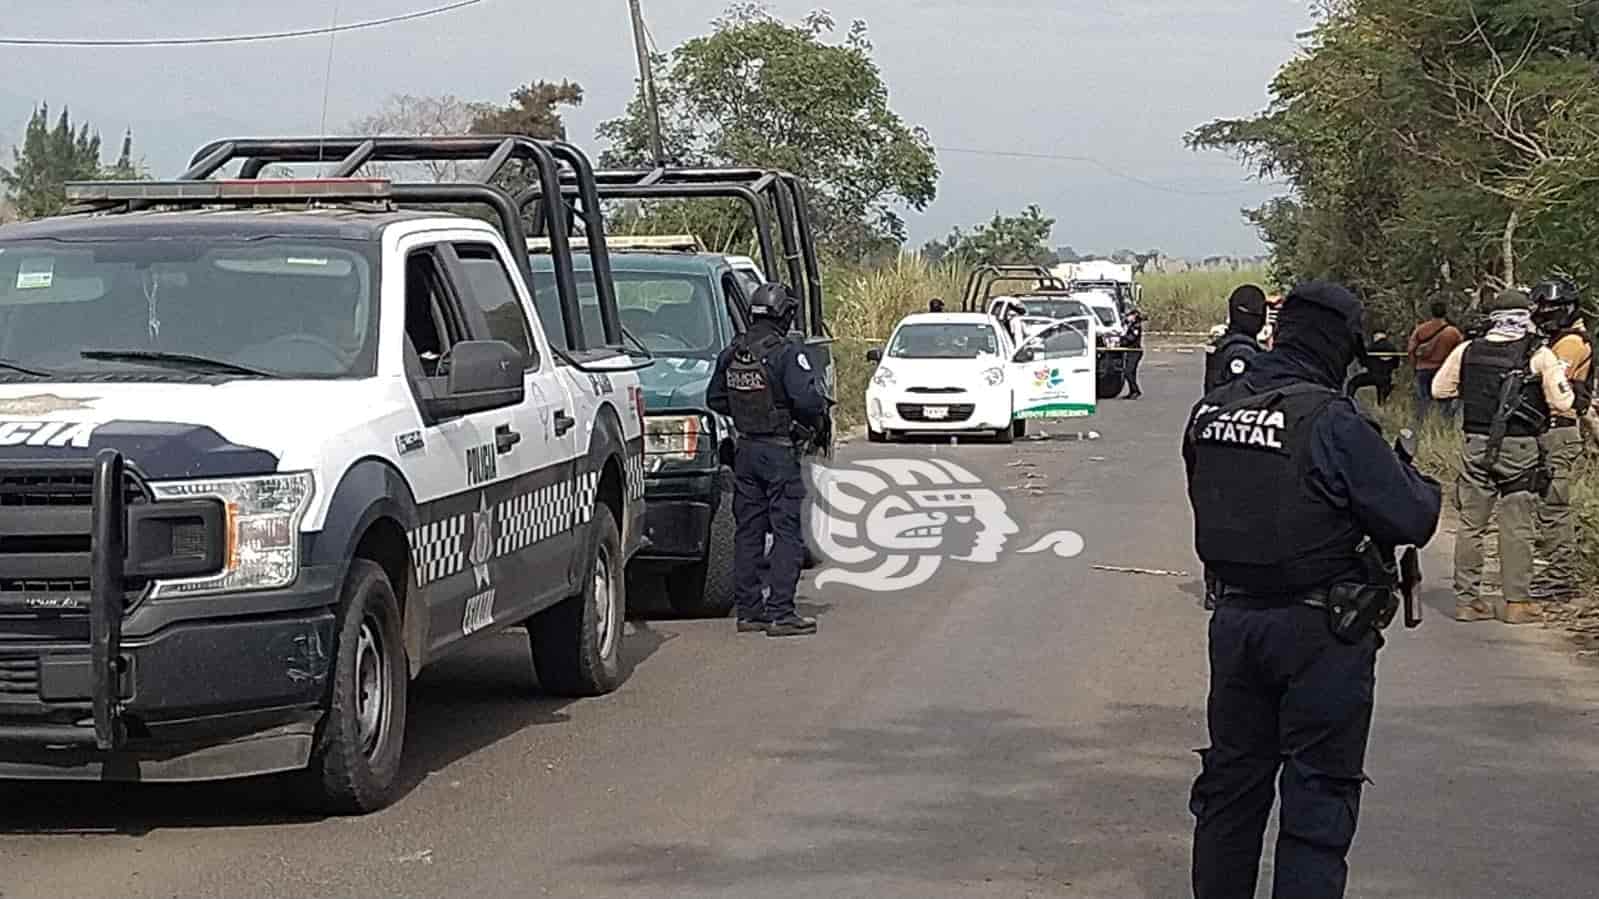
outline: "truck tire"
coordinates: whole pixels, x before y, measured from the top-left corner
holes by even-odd
[[[734,538],[735,522],[732,506],[731,473],[725,470],[720,475],[722,491],[708,530],[706,556],[698,562],[672,570],[666,576],[667,596],[673,612],[681,616],[712,618],[724,618],[730,614],[735,604]]]
[[[1012,433],[1014,438],[1019,439],[1026,437],[1027,431],[1027,419],[1018,418],[1013,420],[1012,427]]]
[[[309,804],[326,815],[358,815],[380,810],[396,799],[406,717],[409,676],[397,599],[383,567],[363,559],[354,559],[346,577],[335,624],[336,645],[331,676],[329,707],[319,727],[310,763],[303,775],[303,791]]]
[[[1008,425],[995,431],[995,441],[1001,444],[1010,444],[1014,442],[1015,436],[1013,425]]]
[[[597,499],[589,535],[581,592],[534,616],[527,623],[534,670],[542,689],[550,695],[574,698],[602,695],[613,691],[621,682],[620,654],[623,625],[626,615],[626,580],[622,563],[620,531],[609,506]]]
[[[1119,368],[1113,368],[1096,380],[1096,394],[1098,399],[1113,399],[1119,396],[1125,386],[1123,374]]]
[[[867,438],[869,443],[884,443],[888,442],[888,436],[885,432],[875,430],[867,426]]]

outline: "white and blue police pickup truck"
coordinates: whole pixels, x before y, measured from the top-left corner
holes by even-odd
[[[624,567],[641,544],[643,505],[643,401],[631,356],[571,346],[569,322],[557,344],[539,318],[575,308],[576,297],[530,295],[520,223],[417,210],[409,202],[511,201],[487,185],[424,187],[362,178],[294,182],[214,180],[72,185],[71,194],[93,210],[0,228],[0,778],[195,781],[294,771],[317,808],[344,813],[371,812],[396,798],[410,680],[432,662],[511,627],[526,626],[536,680],[546,693],[585,697],[611,692],[623,678]]]

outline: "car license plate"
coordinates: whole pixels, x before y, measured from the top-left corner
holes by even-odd
[[[927,419],[934,420],[942,420],[948,418],[948,407],[944,406],[926,406],[924,409],[924,414]]]

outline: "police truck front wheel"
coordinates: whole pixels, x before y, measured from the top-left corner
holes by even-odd
[[[668,573],[666,583],[669,601],[674,612],[680,615],[714,618],[722,618],[731,613],[735,603],[734,541],[735,525],[732,507],[732,472],[725,470],[721,473],[721,491],[717,509],[712,518],[707,535],[707,548],[704,558],[690,565],[674,569]]]
[[[397,599],[385,571],[372,561],[352,560],[339,607],[329,707],[320,726],[305,782],[311,803],[329,814],[364,814],[386,807],[395,799],[405,727],[409,676]]]
[[[535,673],[545,693],[565,697],[584,697],[602,695],[613,691],[621,681],[620,649],[626,610],[626,590],[619,528],[609,506],[597,500],[594,510],[580,592],[527,621]]]

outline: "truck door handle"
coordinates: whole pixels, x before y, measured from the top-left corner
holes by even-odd
[[[495,429],[495,441],[496,451],[500,454],[508,453],[521,439],[521,435],[515,431],[507,424],[502,424]]]
[[[565,413],[564,410],[558,410],[554,415],[554,424],[556,435],[559,436],[563,435],[570,430],[576,425],[576,420]]]

